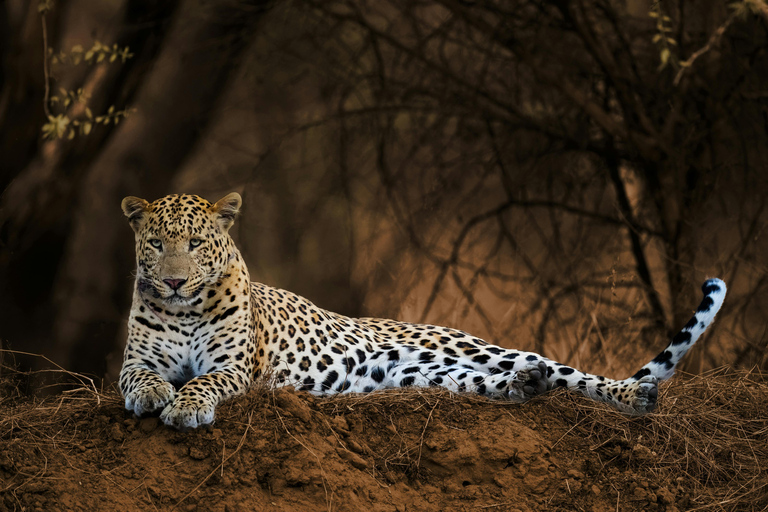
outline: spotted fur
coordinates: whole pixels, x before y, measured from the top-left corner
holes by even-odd
[[[233,193],[213,204],[195,195],[170,195],[151,203],[131,196],[123,200],[122,208],[136,234],[137,277],[128,326],[128,338],[119,384],[128,408],[139,416],[156,411],[167,425],[184,430],[213,422],[216,404],[229,397],[244,393],[250,384],[266,375],[275,386],[291,385],[316,394],[367,392],[382,388],[416,386],[442,386],[457,392],[470,392],[522,402],[556,387],[566,387],[632,415],[649,413],[656,406],[658,381],[671,377],[676,365],[713,320],[725,297],[726,287],[719,279],[709,279],[703,286],[704,298],[693,317],[660,354],[629,379],[614,380],[580,371],[534,353],[498,347],[462,331],[443,327],[369,318],[354,319],[324,310],[294,293],[251,282],[246,265],[228,233],[241,204],[241,196]]]

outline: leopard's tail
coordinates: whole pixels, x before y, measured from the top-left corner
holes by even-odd
[[[638,380],[647,375],[655,376],[660,380],[666,380],[674,374],[675,367],[697,340],[705,331],[712,322],[723,303],[726,293],[726,285],[722,280],[715,278],[707,280],[702,287],[704,297],[693,316],[688,322],[673,338],[666,348],[634,375],[631,379]]]

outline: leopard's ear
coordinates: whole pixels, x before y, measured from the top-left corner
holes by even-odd
[[[124,214],[129,220],[131,226],[135,232],[138,232],[144,223],[146,216],[145,215],[149,208],[149,204],[146,200],[132,196],[128,196],[122,200],[121,206]]]
[[[238,193],[232,192],[215,203],[211,209],[216,215],[216,220],[223,232],[227,232],[233,224],[235,218],[239,211],[242,201],[241,197]]]

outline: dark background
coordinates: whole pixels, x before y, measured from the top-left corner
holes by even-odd
[[[667,337],[686,322],[700,298],[699,286],[706,277],[719,276],[730,284],[729,297],[709,336],[687,357],[684,369],[695,372],[722,365],[767,368],[767,282],[768,14],[759,4],[705,1],[581,1],[325,0],[265,1],[81,0],[54,3],[42,18],[37,1],[9,0],[0,4],[0,338],[5,349],[40,354],[70,370],[114,378],[119,369],[132,287],[133,235],[118,206],[126,194],[152,200],[169,193],[197,193],[213,201],[233,190],[243,194],[244,210],[232,232],[256,280],[304,294],[320,306],[353,316],[381,316],[456,326],[504,346],[533,350],[586,370],[624,377],[665,346]],[[91,65],[49,62],[51,96],[82,88],[93,116],[131,108],[130,117],[69,139],[45,140],[41,130],[46,123],[43,27],[53,55],[99,42],[131,50],[132,58]],[[48,104],[50,113],[86,121],[84,104]],[[5,363],[32,369],[49,363],[40,358],[5,352]]]

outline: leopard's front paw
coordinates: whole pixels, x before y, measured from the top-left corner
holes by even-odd
[[[181,431],[184,431],[213,423],[215,414],[215,405],[203,399],[190,397],[178,397],[174,402],[166,406],[160,415],[160,419],[168,426]]]
[[[152,413],[165,407],[174,400],[175,390],[173,386],[167,382],[141,387],[125,395],[125,405],[126,409],[131,410],[138,416]]]

